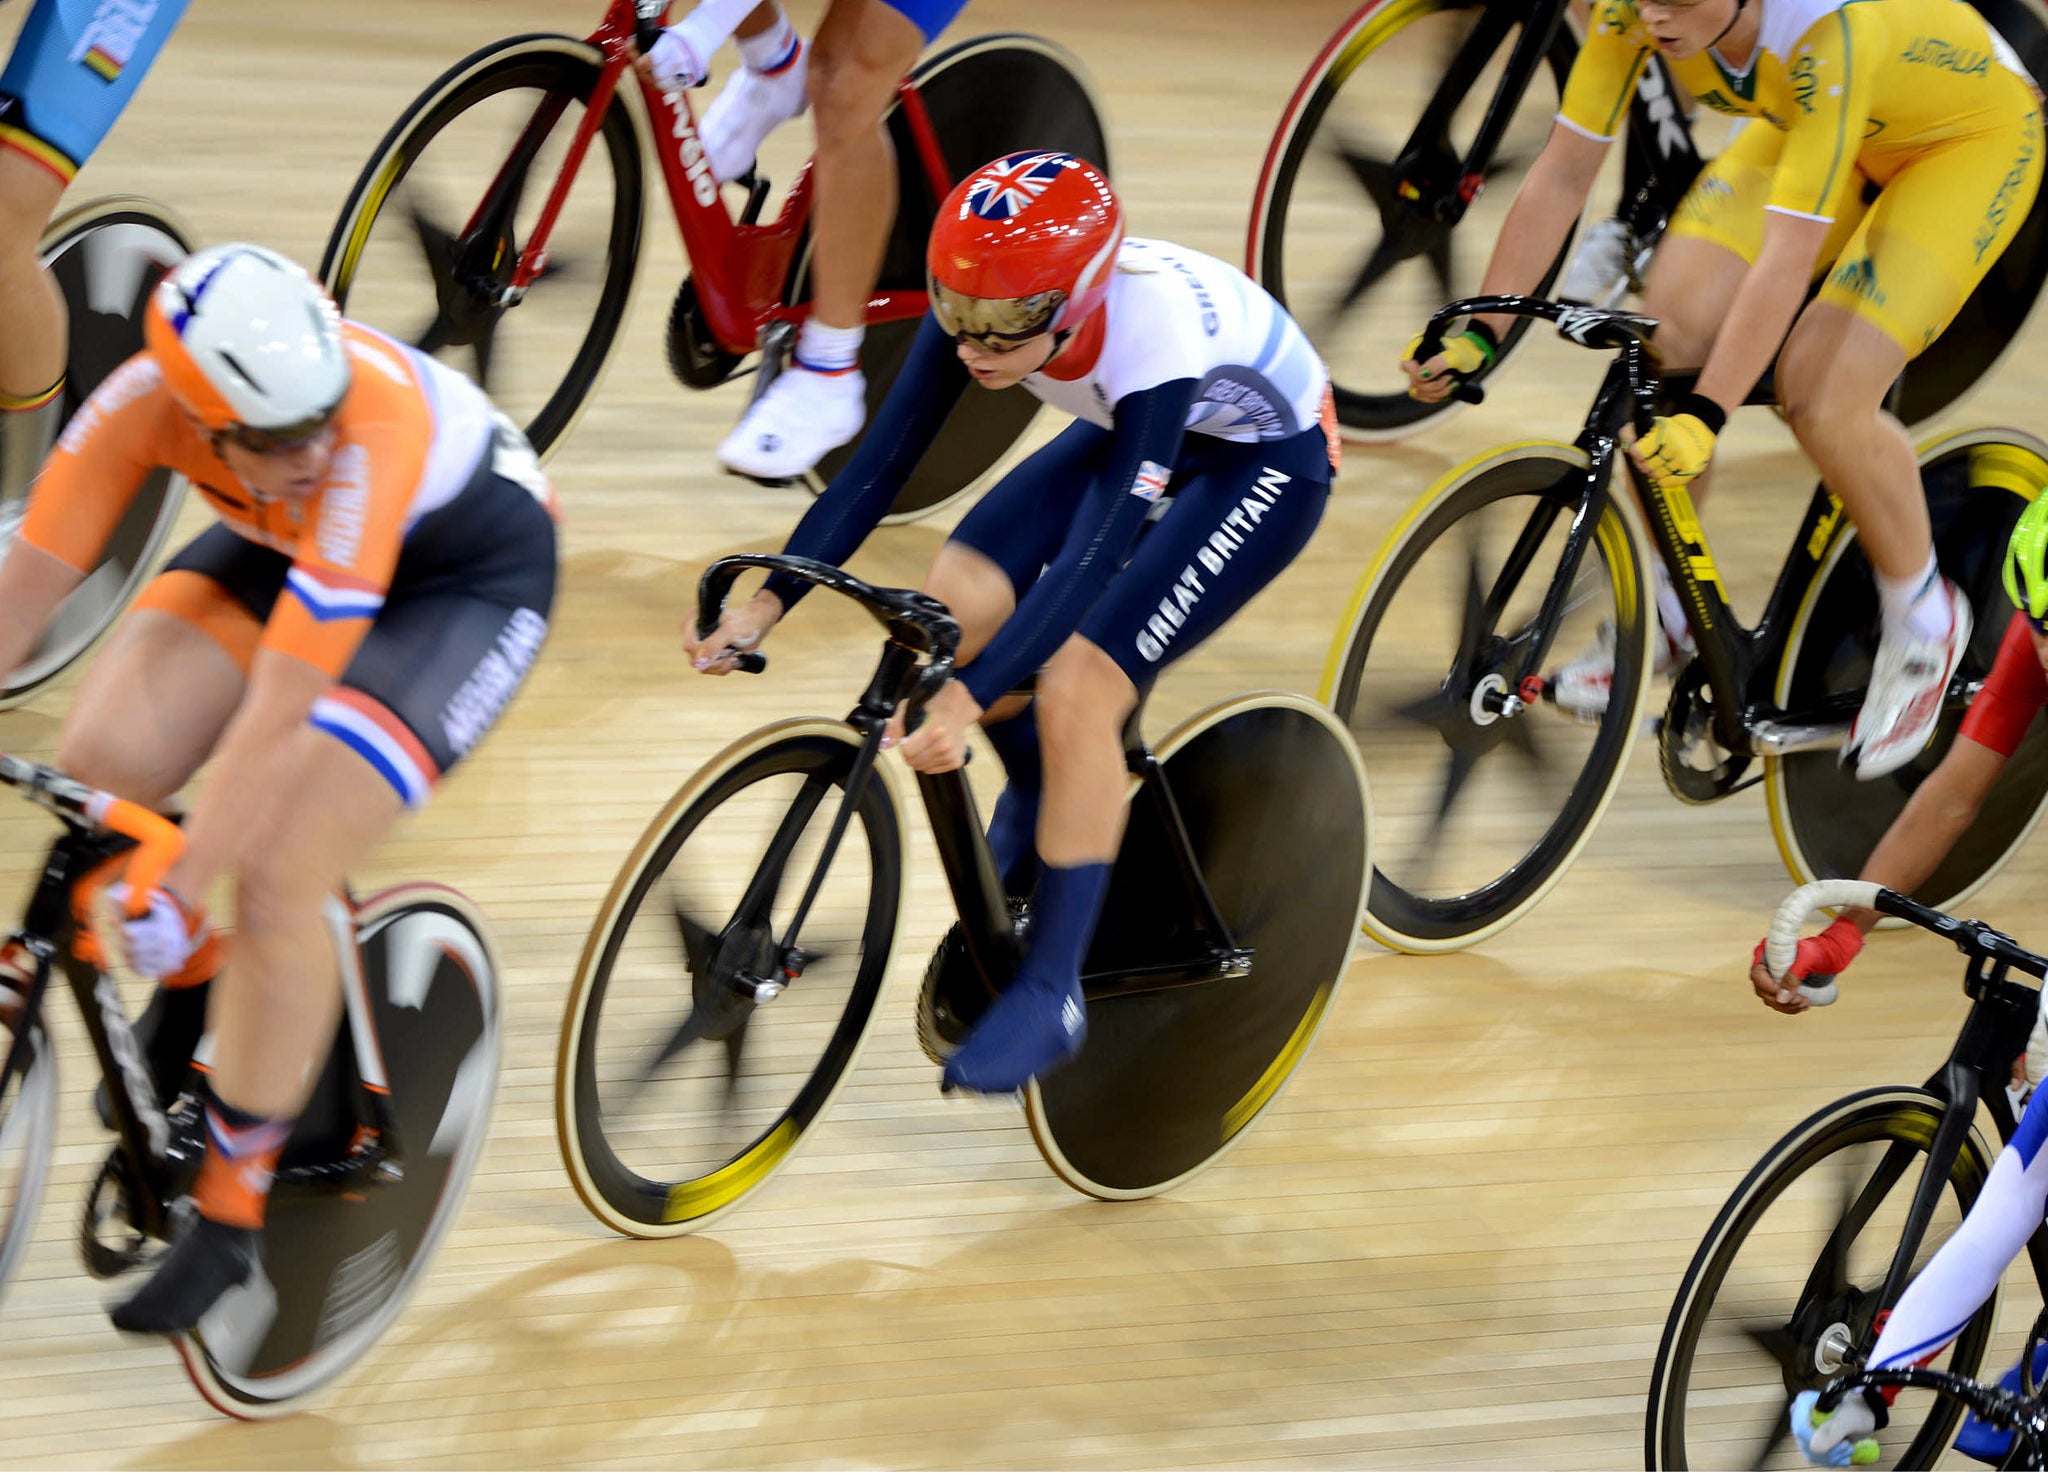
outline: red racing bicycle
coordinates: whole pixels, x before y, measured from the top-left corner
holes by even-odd
[[[617,342],[639,261],[643,208],[643,133],[649,134],[690,267],[668,315],[667,355],[678,380],[700,390],[757,370],[757,394],[785,364],[809,304],[809,165],[792,180],[773,219],[762,219],[770,183],[752,174],[724,190],[712,180],[687,92],[666,95],[636,74],[639,110],[621,100],[636,38],[649,40],[668,9],[662,0],[611,0],[591,35],[524,34],[486,46],[448,70],[412,103],[384,137],[354,185],[324,253],[320,275],[350,314],[436,354],[453,355],[515,417],[543,456],[562,440],[591,396]],[[871,414],[893,382],[926,306],[923,252],[933,214],[956,180],[988,160],[1019,149],[1067,150],[1108,168],[1106,141],[1092,89],[1073,56],[1038,37],[1007,33],[969,39],[928,58],[904,81],[886,122],[899,161],[899,207],[870,311],[865,365]],[[1037,402],[1016,388],[964,398],[900,495],[893,516],[918,516],[974,485],[1031,421]],[[851,454],[852,445],[829,455],[808,480],[816,491]]]

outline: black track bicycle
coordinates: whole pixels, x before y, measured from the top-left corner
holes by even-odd
[[[1488,452],[1447,473],[1408,511],[1361,579],[1326,660],[1322,692],[1373,762],[1375,865],[1365,927],[1381,943],[1410,952],[1451,951],[1493,934],[1532,910],[1578,855],[1620,783],[1650,679],[1651,589],[1641,550],[1646,536],[1682,600],[1698,653],[1678,674],[1656,738],[1665,783],[1683,803],[1707,804],[1762,781],[1780,853],[1797,881],[1855,875],[1916,787],[1947,752],[1968,700],[1989,670],[2012,610],[2001,586],[2001,557],[2020,510],[2048,484],[2048,443],[2004,428],[1949,433],[1922,446],[1919,457],[1940,567],[1974,603],[1977,625],[1928,750],[1890,776],[1862,783],[1836,759],[1862,698],[1880,632],[1876,588],[1840,501],[1817,486],[1759,620],[1747,629],[1737,619],[1688,493],[1651,485],[1618,448],[1624,425],[1647,429],[1660,388],[1645,317],[1508,295],[1453,302],[1428,321],[1436,341],[1457,318],[1481,311],[1552,323],[1565,338],[1616,357],[1574,442],[1529,441]],[[2030,831],[2048,800],[2048,731],[2037,725],[2023,741],[1974,824],[1916,895],[1930,905],[1952,906],[1997,870]],[[1556,664],[1605,639],[1615,648],[1613,684],[1604,713],[1589,723],[1568,716],[1550,700]],[[1611,489],[1617,467],[1625,471],[1649,517]]]
[[[1978,1198],[1995,1155],[1977,1129],[1979,1111],[1986,1113],[2003,1144],[2018,1124],[2007,1082],[2039,1014],[2038,981],[2048,962],[1980,922],[1960,920],[1869,882],[1834,880],[1804,885],[1781,904],[1770,929],[1771,963],[1779,973],[1790,963],[1804,918],[1820,908],[1867,907],[1949,938],[1967,958],[1963,988],[1972,1003],[1948,1058],[1923,1084],[1859,1091],[1817,1111],[1770,1149],[1723,1206],[1685,1273],[1663,1333],[1648,1393],[1645,1455],[1648,1469],[1760,1469],[1801,1465],[1786,1418],[1788,1399],[1802,1390],[1827,1388],[1835,1399],[1849,1382],[1873,1381],[1902,1387],[1882,1444],[1897,1468],[1929,1469],[1953,1440],[1967,1404],[2006,1426],[2031,1420],[2034,1439],[2040,1435],[2038,1400],[2028,1414],[2011,1395],[1977,1386],[1996,1318],[1997,1295],[1975,1314],[1930,1368],[1859,1376],[1882,1322],[1909,1282]],[[2048,1229],[2037,1229],[2027,1248],[2035,1285],[2048,1290]],[[1833,999],[1835,984],[1814,982],[1808,995],[1821,1004]]]
[[[1331,370],[1339,418],[1348,434],[1368,440],[1393,438],[1443,416],[1460,402],[1424,403],[1410,398],[1398,366],[1416,326],[1442,302],[1475,291],[1515,190],[1548,135],[1578,47],[1567,11],[1584,12],[1569,0],[1366,0],[1339,28],[1315,59],[1283,113],[1261,170],[1251,214],[1246,269],[1300,320]],[[1940,340],[1908,366],[1897,408],[1909,425],[1928,419],[1979,381],[2019,332],[2048,273],[2048,193],[2043,193],[2023,228]],[[1620,198],[1610,213],[1628,230],[1626,256],[1633,285],[1702,164],[1687,98],[1660,57],[1650,59],[1627,118]],[[2036,78],[2048,77],[2048,14],[2037,0],[1974,0]],[[1549,296],[1572,248],[1569,237],[1534,293]],[[1519,343],[1527,325],[1517,323],[1502,343],[1502,363]]]
[[[172,1339],[196,1387],[218,1410],[245,1419],[287,1412],[356,1363],[397,1316],[457,1211],[489,1122],[499,1064],[498,972],[478,912],[462,895],[442,887],[417,883],[327,908],[347,1005],[335,1045],[281,1160],[267,1213],[258,1273],[227,1293],[191,1332]],[[25,999],[0,989],[0,1292],[31,1242],[56,1143],[57,1060],[42,1019],[53,982],[73,992],[105,1084],[105,1104],[118,1139],[92,1181],[78,1235],[86,1269],[98,1279],[150,1266],[171,1234],[205,1150],[202,1108],[189,1088],[165,1107],[136,1040],[95,925],[98,894],[122,874],[137,891],[161,877],[183,849],[183,834],[166,820],[42,766],[0,754],[0,780],[64,822],[14,937],[36,961]]]
[[[65,391],[37,412],[6,416],[0,431],[0,558],[20,527],[33,481],[69,417],[106,376],[143,346],[142,317],[151,290],[190,251],[186,229],[159,206],[137,197],[119,196],[88,202],[52,221],[39,243],[40,258],[56,279],[67,306],[69,341]],[[178,514],[184,489],[184,479],[160,468],[151,474],[111,537],[98,565],[52,616],[35,651],[16,672],[0,672],[0,710],[25,700],[67,670],[117,618],[149,574]]]
[[[858,602],[888,633],[877,667],[848,719],[801,718],[762,727],[710,761],[663,807],[626,861],[592,928],[571,987],[558,1056],[556,1103],[561,1148],[577,1193],[600,1220],[629,1236],[689,1233],[740,1202],[787,1160],[846,1079],[870,1030],[896,937],[903,880],[902,780],[877,758],[887,722],[901,704],[911,727],[953,672],[960,628],[940,603],[916,591],[874,587],[832,566],[785,554],[721,558],[700,583],[699,628],[713,629],[734,580],[747,567],[786,571]],[[1366,876],[1367,801],[1356,748],[1323,707],[1284,693],[1250,693],[1197,714],[1152,750],[1139,737],[1135,713],[1125,738],[1133,788],[1129,823],[1082,978],[1090,1029],[1081,1054],[1024,1093],[1030,1132],[1050,1167],[1076,1189],[1105,1199],[1150,1196],[1188,1178],[1229,1147],[1269,1104],[1303,1058],[1346,971]],[[1004,895],[964,771],[916,778],[959,919],[926,970],[918,1010],[920,1042],[940,1060],[1011,976],[1028,922],[1028,906]]]

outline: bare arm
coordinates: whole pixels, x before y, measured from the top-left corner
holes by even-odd
[[[17,669],[32,654],[52,613],[83,580],[84,574],[59,558],[17,537],[8,547],[4,562],[0,562],[0,679]]]
[[[1729,411],[1742,404],[1776,356],[1803,301],[1830,223],[1770,210],[1766,213],[1762,247],[1756,263],[1746,272],[1697,384],[1697,392]]]
[[[243,839],[282,819],[291,773],[287,765],[287,741],[305,724],[316,699],[334,683],[331,675],[295,656],[265,648],[256,654],[246,695],[216,749],[206,782],[186,826],[187,850],[165,878],[165,886],[192,905],[199,905],[211,884],[230,866]]]
[[[1943,760],[1914,793],[1908,803],[1874,848],[1859,879],[1874,881],[1896,892],[1909,893],[1927,879],[1973,822],[2007,760],[2002,754],[1969,738],[1959,737]],[[1879,920],[1878,912],[1854,907],[1841,914],[1866,934]]]
[[[1514,198],[1480,289],[1485,294],[1533,293],[1580,216],[1609,146],[1558,122]],[[1480,319],[1498,335],[1503,335],[1514,320],[1499,314]]]

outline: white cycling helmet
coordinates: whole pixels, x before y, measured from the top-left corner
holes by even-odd
[[[254,449],[280,448],[315,436],[333,415],[348,390],[351,373],[338,311],[330,297],[302,268],[275,251],[234,242],[187,256],[154,290],[145,313],[145,340],[175,401],[211,432],[231,432]]]

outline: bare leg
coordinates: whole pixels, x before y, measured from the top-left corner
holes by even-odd
[[[151,807],[162,808],[189,779],[210,752],[243,697],[244,676],[227,653],[201,630],[163,611],[145,608],[128,615],[88,671],[61,732],[57,765],[83,782]]]
[[[1094,643],[1076,634],[1057,651],[1039,679],[1039,723],[1045,759],[1045,789],[1038,830],[1038,851],[1049,866],[1069,867],[1113,862],[1125,825],[1128,780],[1121,737],[1124,724],[1137,703],[1137,691],[1121,668]]]
[[[39,239],[66,186],[51,171],[15,150],[0,148],[0,322],[6,325],[0,336],[0,406],[41,397],[64,373],[67,349],[67,325],[62,295],[37,256]]]

